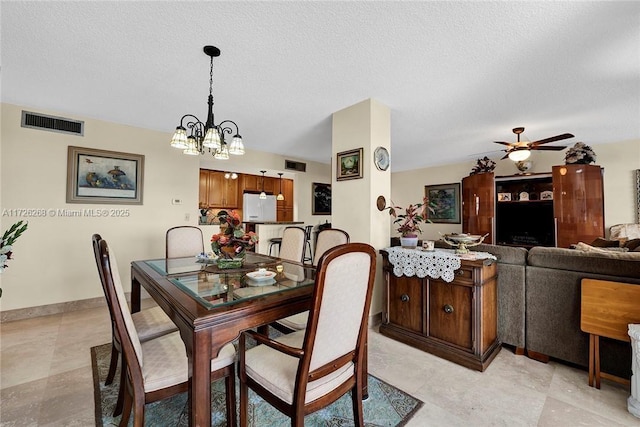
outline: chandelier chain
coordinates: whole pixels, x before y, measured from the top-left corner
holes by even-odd
[[[210,86],[210,96],[212,96],[213,75],[213,57],[211,57],[210,74],[210,82],[209,80]]]

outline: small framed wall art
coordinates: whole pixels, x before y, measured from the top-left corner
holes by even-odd
[[[434,223],[461,223],[460,183],[453,183],[451,184],[431,185],[425,186],[425,195],[428,201],[430,209],[427,212],[427,219]]]
[[[362,170],[362,163],[363,148],[337,153],[337,164],[336,179],[337,181],[353,179],[359,179],[363,177]]]
[[[144,155],[126,153],[86,148],[81,147],[69,146],[68,151],[67,174],[67,188],[66,203],[120,204],[142,204],[142,198],[144,167]]]
[[[312,215],[331,215],[331,184],[312,183]]]

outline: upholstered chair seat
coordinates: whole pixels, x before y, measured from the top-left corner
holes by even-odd
[[[262,384],[273,394],[289,404],[293,403],[294,390],[298,365],[292,362],[291,357],[265,345],[256,347],[255,351],[248,351],[245,359],[247,375],[255,379]],[[305,403],[311,402],[323,396],[344,382],[354,374],[354,362],[350,362],[338,370],[315,381],[310,381],[307,385]],[[301,330],[290,334],[284,335],[273,340],[295,348],[303,348],[305,330]]]
[[[140,343],[143,357],[142,372],[144,379],[144,391],[147,393],[165,388],[188,381],[188,362],[186,357],[184,344],[179,333],[172,333],[152,340]],[[233,344],[228,344],[221,349],[218,357],[211,360],[211,370],[216,371],[234,363],[237,355]]]

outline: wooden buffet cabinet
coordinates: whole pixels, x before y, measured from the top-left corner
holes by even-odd
[[[493,173],[485,173],[468,176],[462,180],[463,232],[472,234],[487,235],[483,243],[511,245],[528,247],[537,246],[553,246],[567,248],[572,244],[580,242],[590,243],[598,237],[604,237],[604,206],[603,169],[596,165],[571,164],[552,167],[552,173],[495,177]],[[526,194],[526,200],[518,196],[522,193]],[[550,194],[548,198],[542,197],[543,192]]]
[[[497,264],[491,260],[462,261],[460,269],[456,271],[454,280],[449,283],[439,279],[395,276],[386,251],[381,249],[383,260],[383,273],[386,279],[385,294],[385,307],[380,332],[384,335],[469,368],[484,371],[500,350],[500,344],[497,338]]]

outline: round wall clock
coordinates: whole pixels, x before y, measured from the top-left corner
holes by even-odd
[[[390,164],[389,158],[389,154],[386,148],[379,146],[374,151],[374,163],[377,169],[382,171],[386,171]]]

